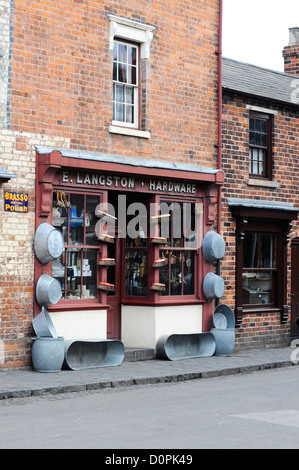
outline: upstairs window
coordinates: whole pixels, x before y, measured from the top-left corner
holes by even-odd
[[[270,179],[272,178],[272,123],[270,115],[256,112],[251,112],[249,118],[249,172],[250,176],[254,177]]]
[[[139,48],[137,45],[128,43],[122,41],[114,40],[113,55],[113,124],[135,128],[139,128]]]

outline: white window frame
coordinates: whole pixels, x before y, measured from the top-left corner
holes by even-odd
[[[128,84],[134,88],[134,104],[133,108],[134,110],[133,119],[133,123],[125,122],[127,121],[122,121],[112,120],[112,126],[124,126],[130,128],[139,129],[139,99],[140,85],[139,72],[140,74],[139,65],[139,48],[138,44],[129,43],[123,42],[115,37],[113,43],[123,44],[129,46],[136,47],[136,85]],[[126,85],[126,83],[121,83],[120,81],[120,85]],[[113,80],[113,86],[117,82]],[[115,104],[113,100],[113,107]]]
[[[114,16],[116,15],[107,14],[107,17],[110,22],[110,28],[109,49],[113,52],[114,42],[115,39],[119,40],[124,39],[127,41],[139,44],[140,48],[140,59],[150,59],[150,47],[153,37],[153,32],[156,28],[147,24],[137,22],[127,18]],[[114,133],[146,138],[150,138],[150,132],[144,131],[138,129],[139,119],[139,115],[140,109],[137,110],[138,115],[134,117],[134,125],[125,122],[113,121],[109,128],[109,132]],[[140,90],[140,77],[138,77],[138,94]]]

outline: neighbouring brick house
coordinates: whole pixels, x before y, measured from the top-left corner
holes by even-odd
[[[236,342],[238,348],[289,345],[291,338],[298,338],[299,333],[298,270],[299,228],[297,217],[299,208],[298,181],[299,137],[299,28],[290,28],[290,44],[283,50],[286,74],[223,58],[223,146],[222,159],[225,181],[222,191],[222,229],[227,245],[226,257],[220,265],[226,284],[226,289],[223,301],[234,309],[237,323]]]
[[[175,332],[206,331],[209,327],[213,305],[203,295],[203,278],[214,269],[213,264],[205,262],[198,244],[206,232],[217,228],[217,197],[224,173],[218,168],[220,143],[219,75],[221,0],[194,1],[138,0],[60,1],[0,0],[1,23],[0,44],[0,369],[31,367],[32,318],[42,309],[37,297],[37,282],[46,274],[60,283],[59,300],[46,305],[59,335],[66,337],[94,337],[121,338],[128,347],[153,347],[158,335]],[[148,209],[161,203],[176,204],[182,218],[181,228],[185,228],[184,203],[188,202],[192,221],[199,220],[195,235],[197,245],[186,246],[183,238],[174,235],[172,221],[166,243],[161,244],[161,225],[157,224],[154,238],[149,238],[150,217],[159,218],[161,214],[148,212],[144,227],[135,225],[135,237],[127,238],[123,228],[133,220],[135,201]],[[37,258],[34,248],[35,231],[46,220],[64,235],[64,248],[60,258],[46,263]],[[128,217],[124,224],[116,223],[113,245],[108,243],[110,234],[103,241],[98,230],[100,207],[116,209],[116,218]],[[115,266],[104,266],[107,259],[117,260]],[[161,269],[154,264],[157,259],[164,259]]]

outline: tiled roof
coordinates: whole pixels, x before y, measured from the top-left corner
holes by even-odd
[[[225,89],[273,100],[298,106],[299,92],[295,93],[299,88],[299,77],[281,72],[275,71],[250,64],[241,62],[226,58],[222,59],[222,86],[224,91]],[[298,81],[297,86],[294,81]]]

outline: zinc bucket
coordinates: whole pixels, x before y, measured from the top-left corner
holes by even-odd
[[[32,346],[32,361],[34,370],[38,372],[51,373],[57,372],[61,371],[64,359],[64,338],[62,337],[55,338],[45,337],[34,337]]]

